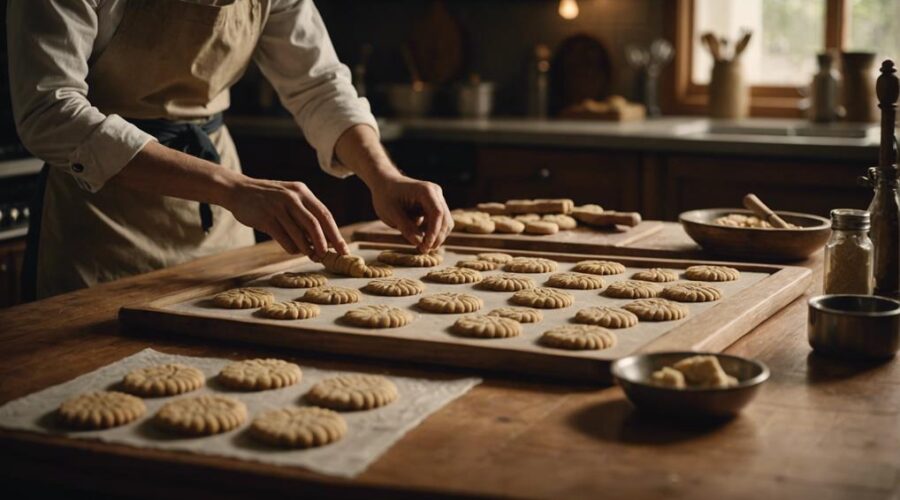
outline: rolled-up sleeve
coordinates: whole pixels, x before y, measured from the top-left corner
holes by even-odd
[[[29,0],[7,2],[7,35],[10,75],[10,87],[15,121],[20,138],[29,151],[52,166],[67,169],[84,189],[95,192],[114,176],[153,138],[117,115],[105,115],[87,100],[88,63],[96,36],[98,19],[94,2],[90,0]]]
[[[337,177],[344,177],[353,174],[334,157],[335,144],[342,133],[356,124],[367,124],[378,133],[378,127],[367,100],[358,96],[352,84],[349,69],[338,60],[322,18],[312,0],[283,0],[274,1],[256,50],[254,58],[260,69],[276,90],[282,103],[291,113],[311,145],[316,149],[318,160],[323,170]]]

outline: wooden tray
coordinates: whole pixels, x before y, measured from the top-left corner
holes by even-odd
[[[577,298],[574,306],[557,310],[544,310],[544,322],[523,326],[523,335],[510,339],[472,339],[454,336],[446,330],[460,315],[434,315],[415,310],[414,304],[420,296],[389,298],[364,294],[360,303],[337,306],[322,306],[321,317],[299,321],[270,320],[255,316],[252,310],[226,310],[209,307],[209,297],[217,292],[242,285],[267,286],[265,279],[273,273],[288,270],[320,270],[321,266],[301,258],[261,268],[233,279],[192,287],[145,304],[121,309],[119,317],[124,324],[153,332],[169,332],[218,340],[234,340],[265,345],[343,354],[527,374],[596,383],[610,383],[609,365],[613,360],[638,352],[677,350],[721,351],[804,292],[808,286],[811,272],[804,268],[749,264],[730,264],[743,272],[740,281],[714,284],[723,291],[723,298],[715,303],[687,304],[692,313],[683,320],[660,323],[642,323],[632,328],[615,331],[619,341],[612,349],[597,351],[567,351],[542,346],[535,341],[544,330],[569,322],[579,308],[628,301],[603,297],[596,291],[569,291]],[[418,316],[410,325],[397,329],[375,330],[357,328],[336,323],[334,319],[353,307],[373,303],[385,303],[410,309]],[[625,279],[638,268],[657,267],[681,269],[701,262],[616,256],[611,258],[629,267],[625,275],[605,277],[607,282]],[[482,313],[506,303],[511,293],[480,291],[469,285],[445,285],[426,283],[427,293],[451,290],[477,294],[486,302]],[[560,271],[568,270],[576,262],[590,256],[575,254],[511,251],[512,255],[530,255],[551,258],[560,263]],[[396,245],[353,243],[352,251],[372,261],[379,251]],[[485,249],[458,247],[447,247],[444,265],[452,265],[460,258]],[[304,290],[269,288],[279,300],[290,300],[301,296]],[[329,280],[338,285],[359,288],[369,280],[334,276]],[[421,268],[395,268],[395,276],[421,278],[429,270]],[[551,273],[529,275],[540,285]]]
[[[580,226],[572,230],[565,230],[553,235],[501,234],[478,234],[458,232],[452,232],[444,244],[461,246],[572,253],[596,253],[610,251],[617,253],[616,248],[624,247],[655,233],[663,229],[664,225],[659,221],[644,221],[634,227],[626,228],[619,226],[609,229],[602,229]],[[353,240],[399,244],[408,244],[401,234],[380,221],[374,221],[357,229],[353,234]]]

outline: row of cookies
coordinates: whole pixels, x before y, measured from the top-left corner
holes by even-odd
[[[293,407],[263,412],[256,416],[249,427],[249,434],[266,444],[296,448],[320,446],[339,440],[347,431],[347,423],[337,411],[355,411],[372,409],[391,404],[399,395],[396,385],[386,377],[364,374],[344,374],[318,381],[302,398],[313,406]],[[104,429],[125,425],[142,417],[147,409],[140,397],[164,397],[180,395],[200,389],[206,383],[204,374],[196,368],[176,363],[142,367],[126,374],[119,384],[123,391],[99,391],[82,394],[63,402],[57,410],[57,416],[64,426],[71,429]],[[248,419],[247,406],[237,398],[214,393],[191,397],[183,397],[164,404],[152,419],[154,425],[163,430],[190,436],[206,436],[230,431],[244,424]],[[258,391],[282,388],[299,383],[303,373],[298,365],[276,359],[253,359],[227,364],[216,377],[217,382],[231,390]]]

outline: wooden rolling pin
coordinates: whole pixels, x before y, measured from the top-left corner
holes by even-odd
[[[770,223],[773,227],[780,228],[790,228],[789,224],[776,214],[753,193],[748,193],[743,200],[743,204],[745,208],[751,211],[760,218]]]
[[[632,227],[636,226],[640,223],[642,219],[640,214],[636,212],[626,212],[604,211],[599,213],[591,212],[582,212],[575,214],[575,218],[584,223],[593,226],[607,226],[620,225]]]

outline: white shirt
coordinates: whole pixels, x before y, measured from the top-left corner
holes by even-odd
[[[8,0],[7,31],[12,102],[18,133],[26,148],[52,166],[63,167],[87,190],[95,192],[114,176],[153,138],[115,114],[105,115],[88,101],[86,79],[92,63],[105,49],[121,21],[127,0]],[[358,96],[351,82],[349,69],[339,61],[320,15],[312,0],[271,0],[265,25],[252,58],[276,90],[309,142],[316,150],[320,165],[328,173],[342,178],[351,174],[333,155],[335,143],[344,131],[356,124],[366,124],[379,131],[367,100]],[[179,0],[205,4],[228,4],[234,0]],[[84,169],[69,168],[77,163]]]

